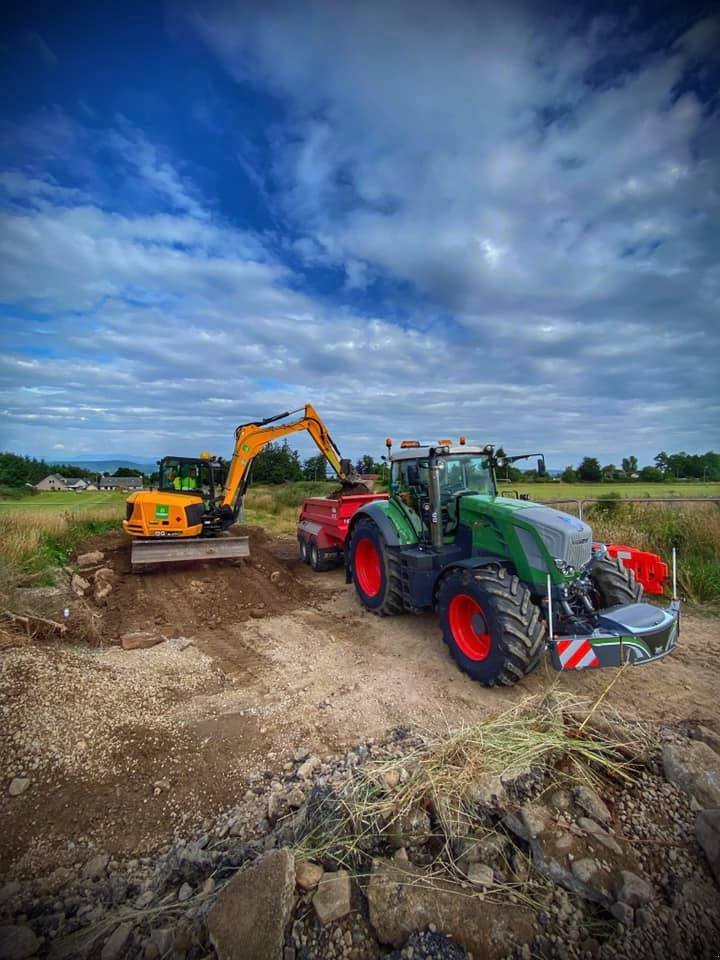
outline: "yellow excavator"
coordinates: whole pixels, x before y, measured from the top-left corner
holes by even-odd
[[[238,519],[250,477],[253,460],[268,443],[300,431],[307,431],[344,486],[350,487],[361,482],[349,460],[343,460],[324,423],[309,403],[302,408],[238,426],[235,432],[234,452],[229,463],[208,453],[202,453],[199,458],[168,456],[159,461],[159,480],[157,489],[138,491],[128,496],[123,530],[132,537],[131,562],[133,569],[172,561],[230,559],[249,555],[248,537],[227,536],[227,531]],[[301,410],[303,415],[291,422],[279,423]]]

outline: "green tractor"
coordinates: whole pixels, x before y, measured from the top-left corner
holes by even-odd
[[[546,473],[543,455],[496,456],[493,446],[472,447],[461,438],[456,446],[446,439],[433,446],[405,440],[396,453],[387,440],[391,474],[389,499],[370,502],[353,515],[345,545],[346,579],[354,584],[359,599],[368,610],[383,616],[435,609],[449,650],[460,669],[485,686],[512,685],[532,671],[548,648],[554,669],[563,670],[645,663],[668,655],[676,646],[679,627],[679,602],[674,598],[667,610],[642,602],[643,588],[620,560],[611,558],[603,545],[593,543],[591,527],[574,516],[541,504],[497,495],[496,468],[530,456],[539,456],[538,473]]]

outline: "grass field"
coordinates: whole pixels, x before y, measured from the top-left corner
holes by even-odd
[[[616,495],[622,498],[653,497],[703,497],[720,496],[720,483],[685,482],[651,483],[634,482],[630,483],[576,483],[550,482],[548,483],[501,483],[499,487],[500,491],[517,490],[521,493],[526,493],[536,500],[543,500],[567,498],[572,499],[586,499]]]

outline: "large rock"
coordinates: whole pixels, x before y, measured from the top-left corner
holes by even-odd
[[[333,873],[325,873],[313,898],[313,902],[318,918],[323,925],[344,918],[351,910],[351,884],[349,872],[343,870],[339,870]]]
[[[457,886],[428,876],[420,868],[394,861],[374,860],[367,893],[370,921],[380,941],[397,947],[403,944],[413,931],[422,930],[432,924],[439,931],[446,934],[484,960],[496,960],[506,955],[508,942],[530,941],[533,936],[533,913],[523,906],[491,903],[478,897],[459,896]]]
[[[208,915],[207,920],[210,939],[219,960],[278,960],[282,957],[285,931],[294,904],[295,872],[294,857],[286,848],[270,851],[246,869],[238,873],[222,891]]]
[[[681,743],[669,743],[664,746],[662,756],[664,771],[667,780],[693,796],[702,807],[712,809],[720,808],[720,757],[705,742],[698,740],[688,740]]]
[[[90,551],[77,556],[77,565],[81,568],[87,568],[103,562],[105,554],[100,551]]]
[[[74,573],[71,578],[71,589],[78,597],[83,597],[90,588],[91,586],[90,582],[78,574]]]
[[[314,889],[323,877],[324,871],[323,867],[314,863],[307,861],[301,861],[296,866],[296,884],[301,890],[306,891]]]
[[[29,927],[22,925],[0,926],[0,960],[23,960],[34,955],[37,951],[40,945],[36,936]]]
[[[602,823],[608,824],[611,819],[611,814],[607,806],[594,789],[583,784],[576,786],[573,792],[574,798],[577,804],[592,818]]]
[[[83,869],[82,874],[83,878],[93,880],[98,879],[104,876],[109,862],[109,855],[105,854],[99,854],[89,860]]]
[[[579,828],[590,835],[608,849],[617,854],[622,854],[622,849],[615,839],[594,821],[586,817],[580,817],[577,822]]]
[[[133,631],[123,635],[120,642],[123,649],[128,651],[133,650],[150,648],[162,642],[162,637],[156,634],[145,631]]]
[[[11,797],[17,797],[24,793],[29,787],[31,782],[29,778],[14,778],[9,785],[8,792]]]
[[[122,960],[127,954],[127,949],[132,932],[132,924],[126,922],[117,926],[102,948],[101,956],[101,960]]]
[[[705,854],[716,879],[720,885],[720,809],[700,811],[697,815],[695,826],[697,840]]]
[[[630,871],[622,870],[614,879],[613,886],[617,900],[634,908],[642,907],[653,898],[653,888],[648,882]]]

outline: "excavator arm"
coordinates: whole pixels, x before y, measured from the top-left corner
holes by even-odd
[[[359,480],[348,461],[341,460],[339,450],[323,421],[312,406],[308,404],[298,410],[285,412],[262,421],[243,424],[236,429],[234,450],[227,477],[221,508],[223,513],[237,515],[239,504],[249,482],[251,465],[254,459],[268,443],[301,431],[307,431],[342,483],[353,483]],[[300,410],[304,414],[294,421],[278,423]]]

